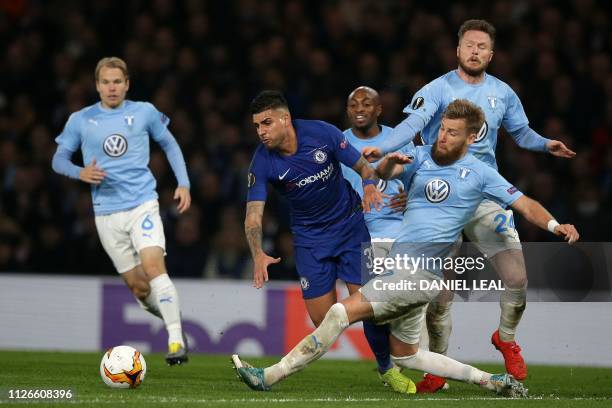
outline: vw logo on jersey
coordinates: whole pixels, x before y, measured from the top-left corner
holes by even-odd
[[[327,154],[323,151],[318,149],[314,151],[313,157],[315,161],[315,162],[320,164],[325,162],[327,159]]]
[[[449,183],[442,179],[435,178],[426,184],[425,189],[425,193],[427,200],[433,203],[439,203],[445,200],[449,195],[450,191],[450,187]]]
[[[486,121],[486,119],[476,136],[474,143],[475,143],[479,142],[485,138],[488,132],[488,125]]]
[[[108,156],[115,157],[119,157],[123,155],[127,151],[128,145],[127,139],[123,136],[119,134],[112,134],[105,139],[103,143],[103,147],[104,151]]]

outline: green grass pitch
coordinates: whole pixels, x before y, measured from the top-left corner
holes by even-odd
[[[237,380],[228,356],[214,356],[193,354],[189,363],[180,367],[166,367],[162,354],[149,354],[145,356],[148,368],[144,384],[136,390],[112,389],[105,386],[99,375],[99,365],[102,353],[75,353],[2,351],[0,355],[0,406],[17,406],[34,405],[43,407],[60,406],[94,406],[111,407],[119,404],[123,407],[171,406],[182,407],[200,406],[213,407],[397,407],[486,407],[493,406],[526,407],[581,407],[612,406],[612,368],[529,366],[529,377],[525,382],[532,396],[527,400],[508,400],[482,390],[475,386],[450,381],[450,390],[433,395],[401,396],[382,386],[374,370],[372,362],[331,360],[321,360],[276,386],[271,392],[254,392]],[[69,389],[76,393],[71,402],[31,401],[23,400],[15,404],[7,399],[8,389]],[[277,360],[269,358],[259,358],[249,361],[258,365],[269,364]],[[503,371],[502,365],[477,365],[491,372]],[[420,375],[415,372],[407,374],[415,381]]]

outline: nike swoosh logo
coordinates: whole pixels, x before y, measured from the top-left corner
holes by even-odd
[[[281,175],[278,176],[279,181],[280,180],[283,180],[290,170],[289,168],[286,172]]]

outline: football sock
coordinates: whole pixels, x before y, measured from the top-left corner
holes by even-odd
[[[381,325],[377,325],[371,321],[363,321],[363,328],[365,336],[372,351],[373,352],[377,362],[379,372],[382,374],[393,367],[390,356],[389,333],[390,333],[389,324]]]
[[[168,275],[164,273],[154,278],[150,281],[151,293],[157,302],[157,306],[163,318],[169,337],[168,344],[178,342],[184,346],[181,323],[179,302],[179,298],[175,287]]]
[[[158,309],[156,300],[152,290],[151,289],[148,296],[143,300],[138,299],[140,298],[135,297],[136,301],[137,301],[141,308],[159,318],[163,320],[162,316],[159,309]]]
[[[400,357],[392,356],[393,361],[400,367],[418,370],[442,377],[480,385],[485,388],[495,390],[494,386],[488,381],[491,377],[491,374],[482,371],[474,367],[459,362],[446,356],[436,353],[419,349],[416,353],[410,356]]]
[[[501,295],[500,300],[501,315],[500,316],[499,333],[500,339],[505,342],[510,341],[514,341],[516,329],[520,321],[526,306],[526,285],[522,288],[505,288]]]
[[[345,307],[340,303],[335,303],[329,310],[318,328],[304,338],[286,355],[282,358],[280,362],[270,367],[264,369],[264,380],[266,384],[270,386],[276,383],[290,375],[305,368],[309,363],[321,357],[334,343],[339,336],[349,325],[349,321]]]
[[[429,350],[441,354],[446,354],[448,349],[448,344],[452,328],[452,322],[450,313],[452,302],[433,302],[428,305],[426,317],[427,327],[429,338]]]

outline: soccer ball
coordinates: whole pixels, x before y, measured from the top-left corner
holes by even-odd
[[[100,375],[105,384],[112,388],[137,388],[143,382],[146,372],[146,363],[144,358],[140,352],[132,347],[124,345],[109,348],[104,354],[100,366]]]

